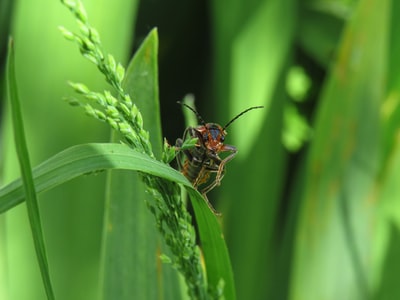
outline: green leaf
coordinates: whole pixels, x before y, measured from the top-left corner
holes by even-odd
[[[318,10],[314,8],[310,8],[307,2],[300,11],[298,36],[299,42],[306,52],[310,54],[318,63],[325,67],[329,67],[332,58],[337,49],[336,48],[341,35],[342,30],[345,23],[344,19],[327,12]]]
[[[376,216],[380,200],[377,195],[381,182],[377,181],[378,167],[381,160],[380,154],[380,107],[384,98],[386,65],[388,26],[391,12],[390,1],[368,0],[359,2],[353,16],[347,25],[340,43],[338,55],[325,84],[315,123],[315,133],[306,164],[303,193],[298,195],[298,201],[301,205],[295,245],[291,295],[291,299],[370,299],[377,277],[375,257],[376,241],[380,239]]]
[[[16,148],[17,155],[19,160],[23,187],[23,192],[26,199],[27,209],[37,257],[39,265],[41,271],[42,279],[48,299],[55,299],[50,277],[46,252],[39,210],[33,178],[28,150],[26,142],[23,121],[17,87],[15,71],[15,62],[13,42],[10,38],[8,50],[7,71],[8,96],[9,97],[10,103]]]
[[[231,269],[231,265],[223,234],[220,229],[220,225],[216,217],[212,214],[210,209],[202,197],[198,197],[198,192],[192,189],[188,189],[188,191],[195,214],[199,229],[201,244],[203,251],[207,274],[207,279],[210,286],[215,288],[221,285],[221,279],[223,286],[223,294],[226,299],[236,299],[236,293],[234,287],[233,274]]]
[[[201,242],[204,247],[204,255],[209,285],[218,287],[221,278],[225,282],[224,292],[227,299],[235,299],[235,294],[229,258],[220,227],[214,215],[202,197],[182,174],[168,166],[145,155],[131,149],[125,145],[117,144],[86,144],[72,147],[65,150],[44,162],[33,170],[34,181],[37,192],[42,192],[82,175],[95,173],[109,169],[116,169],[133,170],[161,177],[183,185],[189,192],[193,205],[196,209],[196,217],[199,226]],[[24,195],[20,178],[0,189],[0,214],[24,201]]]
[[[282,189],[285,179],[285,163],[286,155],[281,143],[281,135],[283,108],[287,97],[283,88],[284,77],[293,47],[293,40],[295,32],[295,0],[242,1],[220,1],[213,1],[216,62],[216,76],[218,81],[213,84],[217,87],[218,123],[227,120],[249,106],[262,104],[266,108],[247,113],[228,128],[228,135],[225,142],[238,148],[238,154],[226,167],[226,174],[216,197],[224,216],[224,228],[234,272],[238,299],[286,299],[277,295],[278,291],[275,279],[280,269],[277,263],[277,257],[282,252],[275,236],[279,214],[277,209],[282,196]],[[224,9],[228,5],[230,9]]]
[[[180,183],[186,182],[186,185],[190,185],[183,175],[166,165],[150,158],[131,149],[125,145],[117,144],[86,144],[71,147],[55,155],[33,169],[33,174],[36,190],[39,193],[50,189],[65,182],[82,175],[87,175],[103,171],[109,169],[124,169],[145,172],[156,176],[160,176],[172,181]],[[18,179],[3,187],[0,191],[0,214],[25,201],[21,180]]]
[[[145,199],[145,187],[137,173],[121,170],[114,170],[108,175],[103,236],[103,253],[101,261],[102,270],[101,283],[102,299],[157,299],[162,290],[157,288],[157,254],[155,250],[158,246],[157,239],[158,235],[154,223],[153,217],[146,206]]]
[[[168,266],[164,266],[158,256],[167,250],[160,238],[155,226],[154,216],[151,215],[145,201],[146,197],[145,186],[137,173],[113,170],[108,177],[108,187],[105,215],[102,267],[102,285],[103,299],[158,299],[162,298],[171,299],[179,299],[182,297],[176,270]],[[161,155],[161,143],[162,138],[159,112],[157,58],[158,45],[157,30],[152,30],[135,54],[130,63],[123,84],[124,89],[139,108],[145,121],[145,127],[149,132],[154,152],[157,156]],[[159,275],[161,269],[162,276]]]
[[[132,100],[138,107],[144,119],[144,126],[149,132],[153,153],[160,159],[162,151],[162,143],[163,139],[162,135],[160,114],[158,83],[158,40],[157,29],[153,29],[148,35],[132,59],[127,69],[127,73],[123,83],[124,90],[130,95]]]

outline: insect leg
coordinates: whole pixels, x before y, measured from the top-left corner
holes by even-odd
[[[203,167],[202,173],[204,173],[203,179],[201,183],[204,184],[208,185],[202,189],[202,193],[207,193],[215,186],[214,181],[215,183],[215,177],[211,184],[207,183],[207,182],[210,177],[210,173],[217,173],[218,171],[218,165],[214,164],[210,165],[208,165]]]
[[[190,135],[189,131],[192,131],[192,129],[193,128],[189,127],[184,131],[183,137],[182,139],[180,138],[177,139],[175,145],[179,150],[177,154],[177,163],[180,171],[183,167],[182,162],[182,154],[186,155],[186,156],[190,162],[193,158],[189,150],[180,150],[184,142],[187,138],[188,135]]]
[[[209,201],[205,193],[202,193],[202,195],[205,201],[210,209],[214,214],[214,215],[219,216],[221,216],[221,213],[220,213],[214,209],[214,208],[210,202]]]
[[[208,180],[209,174],[208,174],[205,166],[202,166],[201,169],[198,174],[194,182],[193,181],[193,186],[197,189],[198,186]]]
[[[215,180],[213,180],[211,184],[210,184],[204,188],[203,188],[201,192],[204,196],[205,195],[218,185],[219,185],[217,181]]]
[[[229,145],[224,145],[224,147],[220,150],[223,151],[227,151],[231,152],[231,154],[221,161],[219,165],[217,174],[215,179],[216,183],[216,185],[220,185],[220,183],[223,177],[223,175],[225,171],[225,165],[231,160],[232,160],[237,153],[237,148],[233,146]]]

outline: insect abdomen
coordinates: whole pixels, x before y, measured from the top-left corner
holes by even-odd
[[[192,160],[190,160],[186,158],[184,162],[183,167],[181,171],[182,173],[192,184],[197,181],[200,173],[203,168],[204,160],[204,156],[205,154],[204,149],[200,148],[193,148],[195,149],[191,150]]]

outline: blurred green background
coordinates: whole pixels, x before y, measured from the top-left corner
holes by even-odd
[[[222,224],[233,267],[238,299],[399,299],[398,273],[400,269],[400,184],[400,108],[400,36],[400,2],[392,0],[225,0],[203,1],[84,1],[91,24],[99,30],[105,49],[125,65],[152,27],[159,27],[159,74],[161,110],[164,136],[172,143],[183,134],[184,125],[180,107],[175,103],[189,93],[195,94],[197,109],[206,121],[224,124],[239,112],[252,105],[264,105],[265,109],[249,113],[229,127],[226,143],[237,146],[239,153],[229,165],[221,187],[209,194],[209,198],[223,215]],[[15,38],[17,77],[28,142],[33,166],[71,145],[89,142],[104,142],[110,139],[109,128],[63,103],[62,98],[73,93],[66,85],[67,80],[83,82],[94,90],[108,89],[95,67],[81,57],[74,45],[66,41],[57,29],[59,25],[76,30],[73,18],[58,0],[0,1],[1,79],[0,183],[4,184],[19,176],[5,90],[4,69],[8,34]],[[103,211],[105,174],[82,177],[39,196],[51,273],[57,299],[97,299],[99,295],[99,268]],[[25,206],[21,205],[0,216],[0,299],[44,299],[45,295],[33,247]]]

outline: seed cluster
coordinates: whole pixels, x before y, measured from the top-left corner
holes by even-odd
[[[108,90],[101,93],[92,91],[85,85],[81,83],[68,83],[85,100],[68,99],[70,104],[83,107],[88,115],[107,123],[123,137],[125,143],[133,149],[146,154],[154,158],[148,132],[144,129],[142,115],[128,94],[124,92],[122,84],[125,74],[125,70],[123,66],[115,61],[112,55],[107,54],[103,51],[99,35],[95,29],[89,25],[84,7],[80,1],[63,0],[63,2],[76,17],[80,32],[76,34],[60,26],[60,30],[68,40],[76,42],[82,55],[95,64],[106,80],[114,89],[117,94],[116,98]],[[180,197],[180,189],[178,185],[161,178],[145,173],[140,173],[142,179],[147,186],[147,190],[152,197],[148,202],[148,207],[155,217],[157,226],[174,256],[170,259],[164,254],[162,255],[163,261],[169,261],[184,275],[188,288],[188,293],[192,299],[209,299],[207,285],[200,259],[200,252],[196,242],[195,231],[191,223],[191,217]],[[170,161],[175,155],[174,148],[164,146],[163,161]]]

